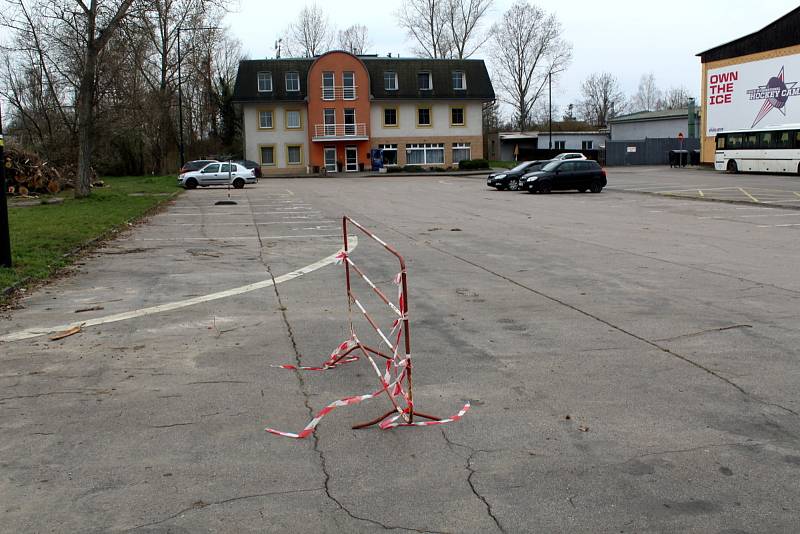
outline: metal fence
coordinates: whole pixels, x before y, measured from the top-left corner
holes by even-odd
[[[640,165],[669,165],[669,151],[681,149],[691,151],[700,149],[700,139],[685,139],[681,141],[675,138],[650,138],[645,140],[629,141],[606,141],[605,164],[609,166]]]

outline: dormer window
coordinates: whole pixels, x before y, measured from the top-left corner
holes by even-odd
[[[271,72],[257,72],[258,88],[258,92],[272,92],[272,81]]]
[[[452,74],[453,90],[466,90],[466,79],[464,71],[453,71]]]
[[[385,90],[390,91],[394,91],[398,90],[398,80],[397,73],[393,71],[384,71],[384,86]]]
[[[291,71],[286,73],[285,79],[287,92],[300,92],[300,86],[299,73],[295,71]]]
[[[433,88],[432,81],[432,77],[430,72],[419,72],[417,77],[418,79],[418,90],[432,90]]]

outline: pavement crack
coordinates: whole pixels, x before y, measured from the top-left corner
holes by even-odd
[[[148,425],[149,428],[161,429],[165,428],[169,428],[181,426],[187,426],[196,424],[196,422],[180,422],[182,423],[177,423],[161,425]]]
[[[448,437],[444,429],[441,429],[441,433],[448,446],[452,450],[453,446],[460,447],[469,450],[470,452],[466,460],[465,467],[468,473],[466,481],[471,491],[477,499],[481,501],[486,509],[487,514],[492,520],[501,534],[506,532],[495,514],[491,505],[485,497],[478,490],[473,482],[473,478],[477,472],[472,465],[476,455],[481,453],[494,452],[489,450],[476,449],[470,446],[452,441]]]
[[[723,327],[707,329],[699,331],[666,338],[659,338],[652,341],[659,342],[663,342],[672,341],[685,338],[698,336],[710,333],[720,332],[729,330],[745,328],[753,328],[752,325],[746,324],[739,324],[735,325],[731,325]]]
[[[206,502],[199,500],[171,515],[159,520],[134,526],[123,530],[123,532],[129,532],[143,528],[162,524],[190,512],[203,509],[212,506],[224,505],[233,502],[250,499],[281,495],[319,491],[323,488],[310,488],[306,489],[290,490],[250,494],[216,501]]]

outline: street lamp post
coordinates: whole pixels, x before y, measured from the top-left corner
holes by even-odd
[[[553,151],[552,150],[553,146],[552,145],[552,69],[548,74],[548,81],[549,103],[549,150]]]
[[[185,163],[185,151],[183,125],[182,92],[182,81],[181,66],[182,62],[181,49],[181,39],[180,37],[181,31],[193,30],[216,30],[221,28],[219,27],[185,27],[187,28],[177,27],[177,42],[178,64],[178,96],[179,118],[179,141],[180,163],[181,169]]]
[[[7,189],[5,175],[5,168],[4,145],[2,123],[2,111],[0,108],[0,266],[9,268],[12,267],[12,261],[10,245],[10,232],[8,216],[7,195]]]

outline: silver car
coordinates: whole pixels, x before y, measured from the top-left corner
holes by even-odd
[[[205,187],[213,185],[223,185],[227,186],[229,184],[235,188],[240,189],[244,187],[246,183],[253,184],[257,182],[254,171],[246,168],[244,166],[233,163],[214,162],[208,164],[199,170],[187,172],[182,174],[178,177],[178,184],[188,189],[193,189],[198,186]]]

